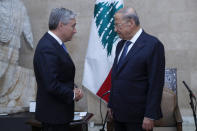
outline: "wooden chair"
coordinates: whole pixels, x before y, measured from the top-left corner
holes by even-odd
[[[182,119],[178,104],[178,98],[177,93],[178,95],[177,84],[177,70],[174,68],[169,68],[165,70],[165,82],[162,99],[162,103],[161,105],[163,114],[163,118],[155,122],[155,126],[153,130],[154,131],[182,131]],[[107,123],[107,131],[113,131],[113,122],[109,121]]]
[[[165,70],[165,83],[163,92],[162,101],[161,108],[162,106],[163,117],[162,119],[155,122],[155,126],[154,131],[167,131],[165,130],[172,131],[182,131],[182,119],[180,111],[178,104],[178,100],[177,79],[177,70],[174,68],[169,68]]]

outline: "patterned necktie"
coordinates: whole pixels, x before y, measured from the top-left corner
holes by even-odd
[[[66,52],[67,52],[67,49],[65,45],[64,44],[63,42],[62,45],[61,45]]]
[[[119,59],[118,66],[119,68],[121,66],[127,54],[128,49],[129,45],[133,42],[129,41],[126,41],[124,48],[121,55]]]

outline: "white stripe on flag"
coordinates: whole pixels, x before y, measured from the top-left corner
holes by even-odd
[[[97,27],[95,18],[93,18],[92,23],[89,40],[88,49],[87,47],[87,52],[85,60],[84,70],[83,79],[83,83],[82,81],[83,86],[90,90],[92,93],[96,94],[108,75],[111,69],[115,55],[116,42],[117,44],[118,40],[115,41],[112,48],[111,55],[108,54],[106,47],[104,48],[103,44],[102,43],[102,39],[100,38],[104,37],[104,32],[100,33],[103,35],[99,37],[98,30],[99,32],[99,27],[100,27],[103,21],[101,21],[99,26]],[[106,5],[110,4],[110,2],[120,2],[116,5],[117,7],[115,8],[121,7],[119,6],[123,4],[122,0],[97,0],[96,3],[97,5],[99,2],[103,2],[107,4]],[[109,34],[110,34],[112,32],[111,30]],[[108,23],[110,24],[110,20]],[[108,36],[105,37],[109,37],[109,35]]]

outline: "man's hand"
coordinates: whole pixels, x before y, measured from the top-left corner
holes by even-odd
[[[75,96],[74,100],[77,101],[78,101],[83,97],[83,93],[81,89],[77,88],[75,88],[74,91]]]
[[[107,108],[109,109],[107,110],[109,118],[112,119],[113,117],[112,111],[111,108]]]
[[[144,117],[143,124],[142,123],[142,128],[146,131],[152,130],[154,126],[154,120],[149,119],[151,118]]]

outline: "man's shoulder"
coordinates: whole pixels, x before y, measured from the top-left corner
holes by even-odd
[[[159,41],[159,39],[155,36],[145,32],[143,32],[143,35],[147,40],[155,42]]]
[[[36,48],[36,51],[40,51],[38,52],[43,51],[47,49],[52,49],[53,47],[53,43],[52,45],[53,42],[50,38],[49,34],[47,33],[45,33],[39,41]]]
[[[50,35],[46,32],[41,38],[38,43],[38,44],[47,42],[51,42],[50,37]]]
[[[151,44],[155,46],[156,45],[163,45],[161,41],[155,36],[147,33],[145,32],[143,32],[144,39],[146,39],[146,40],[149,44],[150,46]]]

